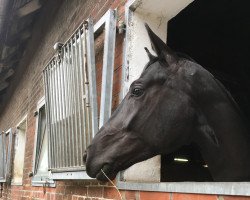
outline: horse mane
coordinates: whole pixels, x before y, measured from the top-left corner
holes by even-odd
[[[245,115],[242,111],[240,107],[236,102],[231,94],[221,82],[217,79],[218,74],[215,71],[214,74],[209,71],[211,71],[209,67],[208,69],[202,66],[205,69],[214,76],[214,80],[222,91],[227,97],[231,104],[244,121],[245,121],[249,129],[249,126],[247,122],[249,121]],[[186,59],[195,63],[198,63],[195,60],[188,55],[184,53],[178,52],[176,52],[176,56],[177,55],[181,58],[182,58]],[[229,81],[227,77],[226,81]],[[223,74],[223,76],[227,76],[225,75]],[[234,80],[233,83],[235,84]],[[230,82],[232,82],[231,80]]]
[[[178,52],[176,52],[176,54],[178,57],[186,59],[195,63],[197,63],[195,60],[188,55],[184,53]]]

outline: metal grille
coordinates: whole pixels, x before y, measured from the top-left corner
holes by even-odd
[[[0,133],[0,180],[4,180],[5,178],[5,135],[4,133]]]
[[[89,144],[93,136],[93,127],[92,118],[95,113],[93,115],[93,107],[96,107],[96,103],[91,103],[96,96],[92,94],[90,100],[89,87],[95,87],[95,77],[91,79],[91,83],[89,83],[89,76],[93,71],[93,69],[89,70],[87,65],[86,38],[86,30],[84,25],[81,25],[60,50],[57,56],[52,59],[46,67],[44,71],[44,77],[46,89],[46,104],[47,122],[49,137],[49,168],[53,171],[71,171],[84,169],[84,165],[82,159],[83,152]],[[91,91],[95,91],[96,89],[91,88]]]

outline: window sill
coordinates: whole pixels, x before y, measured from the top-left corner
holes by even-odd
[[[208,194],[225,195],[239,195],[250,196],[250,182],[172,182],[166,183],[168,182],[154,183],[144,183],[130,182],[120,181],[119,176],[118,177],[117,186],[119,189],[126,190],[133,190],[148,191],[169,192],[190,193]]]
[[[22,186],[23,184],[23,182],[11,182],[11,185],[14,186]]]
[[[55,180],[96,180],[92,178],[87,175],[86,171],[76,171],[72,172],[68,171],[70,172],[52,172],[52,179]]]
[[[48,175],[42,175],[36,174],[32,179],[32,186],[45,186],[46,184],[46,187],[54,187],[56,186],[55,182],[48,173]]]

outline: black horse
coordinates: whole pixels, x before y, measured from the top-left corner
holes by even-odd
[[[175,151],[182,146],[194,143],[199,146],[200,151],[207,165],[214,181],[250,181],[250,138],[244,118],[233,98],[218,80],[206,70],[198,64],[190,59],[182,57],[173,51],[146,25],[152,46],[158,57],[153,56],[145,47],[150,60],[144,69],[139,79],[135,80],[131,85],[128,93],[106,124],[103,126],[95,136],[84,157],[86,164],[86,168],[88,175],[99,180],[107,181],[101,170],[107,174],[110,179],[114,179],[117,173],[136,163],[147,159],[159,154],[168,154]]]

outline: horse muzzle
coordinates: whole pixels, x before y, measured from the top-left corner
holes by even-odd
[[[112,180],[115,179],[117,172],[114,171],[112,166],[108,164],[105,164],[101,169],[99,173],[96,175],[96,179],[100,181],[106,182],[110,180],[108,179]]]

